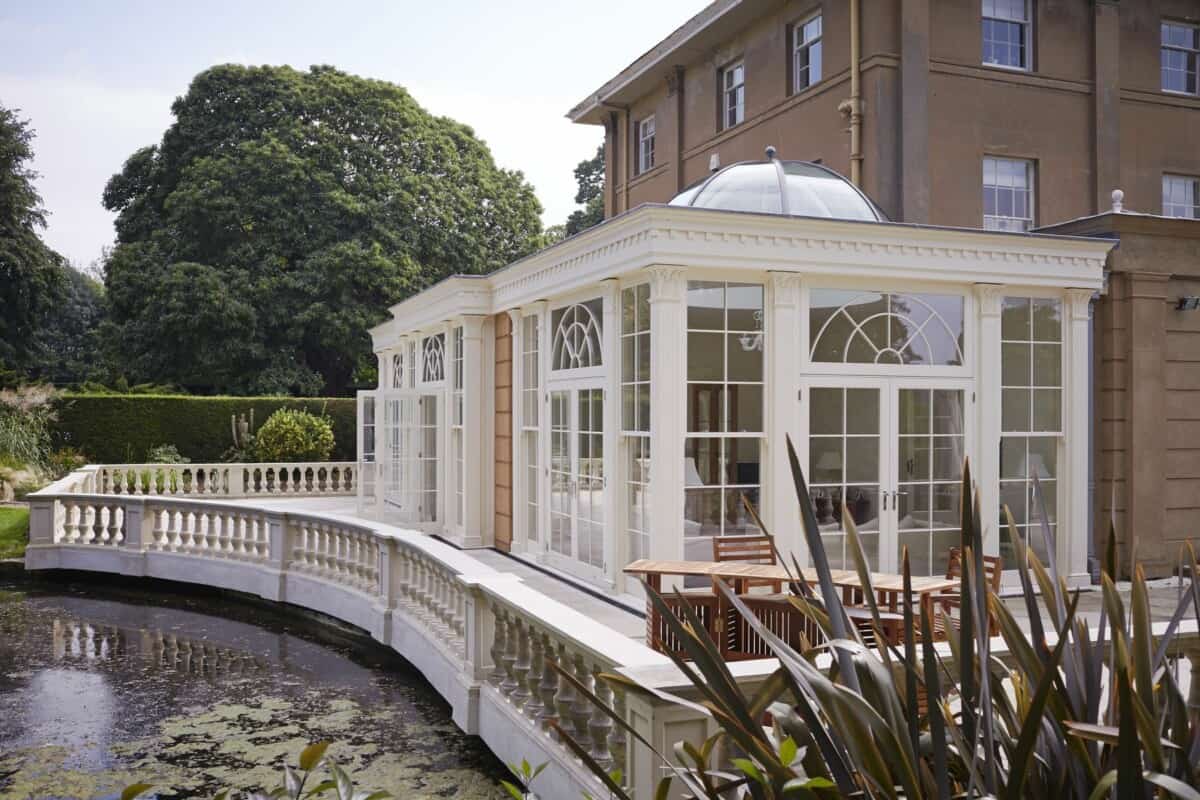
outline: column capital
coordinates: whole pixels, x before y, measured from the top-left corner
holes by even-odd
[[[774,293],[773,305],[794,307],[799,305],[802,282],[802,274],[793,272],[774,272],[768,272],[768,279]]]
[[[1090,318],[1091,302],[1095,295],[1094,291],[1090,289],[1071,288],[1066,290],[1066,298],[1070,313],[1070,319],[1077,321],[1085,321]]]
[[[979,302],[980,314],[987,317],[1000,316],[1006,289],[1003,284],[977,283],[975,287],[976,296]]]
[[[548,302],[545,300],[539,300],[521,306],[519,310],[521,316],[531,316],[543,313],[548,308]]]
[[[510,321],[512,329],[515,332],[518,327],[523,316],[522,309],[523,308],[518,307],[514,308],[508,309],[506,313]]]
[[[481,315],[468,315],[460,318],[459,323],[463,328],[463,335],[465,339],[481,339],[483,326],[488,317]]]
[[[678,266],[654,266],[647,269],[650,276],[650,302],[680,302],[684,299],[686,288],[686,269]]]

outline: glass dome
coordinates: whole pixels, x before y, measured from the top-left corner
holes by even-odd
[[[670,201],[670,205],[736,211],[868,221],[886,221],[886,217],[864,193],[836,172],[819,164],[802,161],[781,161],[775,158],[775,148],[767,148],[767,161],[740,162],[721,169],[685,190]]]

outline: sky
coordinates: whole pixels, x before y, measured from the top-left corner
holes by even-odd
[[[521,170],[537,192],[546,225],[561,223],[574,208],[574,165],[592,155],[604,136],[601,127],[575,125],[564,118],[567,111],[706,5],[706,0],[499,0],[393,0],[183,1],[0,0],[0,105],[18,109],[36,131],[34,168],[40,173],[37,185],[49,214],[45,241],[79,268],[90,266],[113,241],[112,215],[101,206],[103,186],[137,148],[157,143],[172,120],[170,105],[198,72],[220,63],[290,65],[303,70],[316,63],[403,85],[427,110],[471,125],[501,166]]]

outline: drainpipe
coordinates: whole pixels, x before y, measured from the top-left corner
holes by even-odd
[[[850,0],[850,63],[851,97],[839,104],[838,111],[849,117],[850,146],[850,180],[855,186],[862,187],[862,167],[864,159],[861,140],[862,135],[863,105],[861,91],[860,0]]]

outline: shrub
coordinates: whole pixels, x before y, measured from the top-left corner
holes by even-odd
[[[327,461],[334,447],[335,441],[331,423],[327,418],[299,410],[282,409],[272,414],[257,432],[255,440],[256,459],[261,462],[281,462]]]
[[[181,464],[190,463],[191,460],[181,455],[177,447],[172,444],[162,444],[150,448],[147,452],[145,463],[152,464]]]
[[[87,464],[88,460],[85,454],[73,447],[62,447],[51,452],[47,460],[47,469],[53,480],[58,480]]]
[[[53,424],[53,443],[55,447],[70,446],[85,452],[94,463],[141,463],[151,448],[168,441],[197,463],[220,462],[230,446],[230,418],[253,412],[256,420],[264,420],[279,408],[299,409],[326,416],[332,421],[335,439],[333,460],[350,461],[355,458],[356,401],[352,398],[217,397],[143,395],[90,395],[70,394],[57,403],[58,421]],[[252,460],[254,455],[247,453],[240,460]]]
[[[55,418],[54,403],[59,393],[50,386],[25,386],[17,389],[0,391],[0,464],[15,468],[29,466],[40,470],[46,468],[50,447],[50,427]]]

